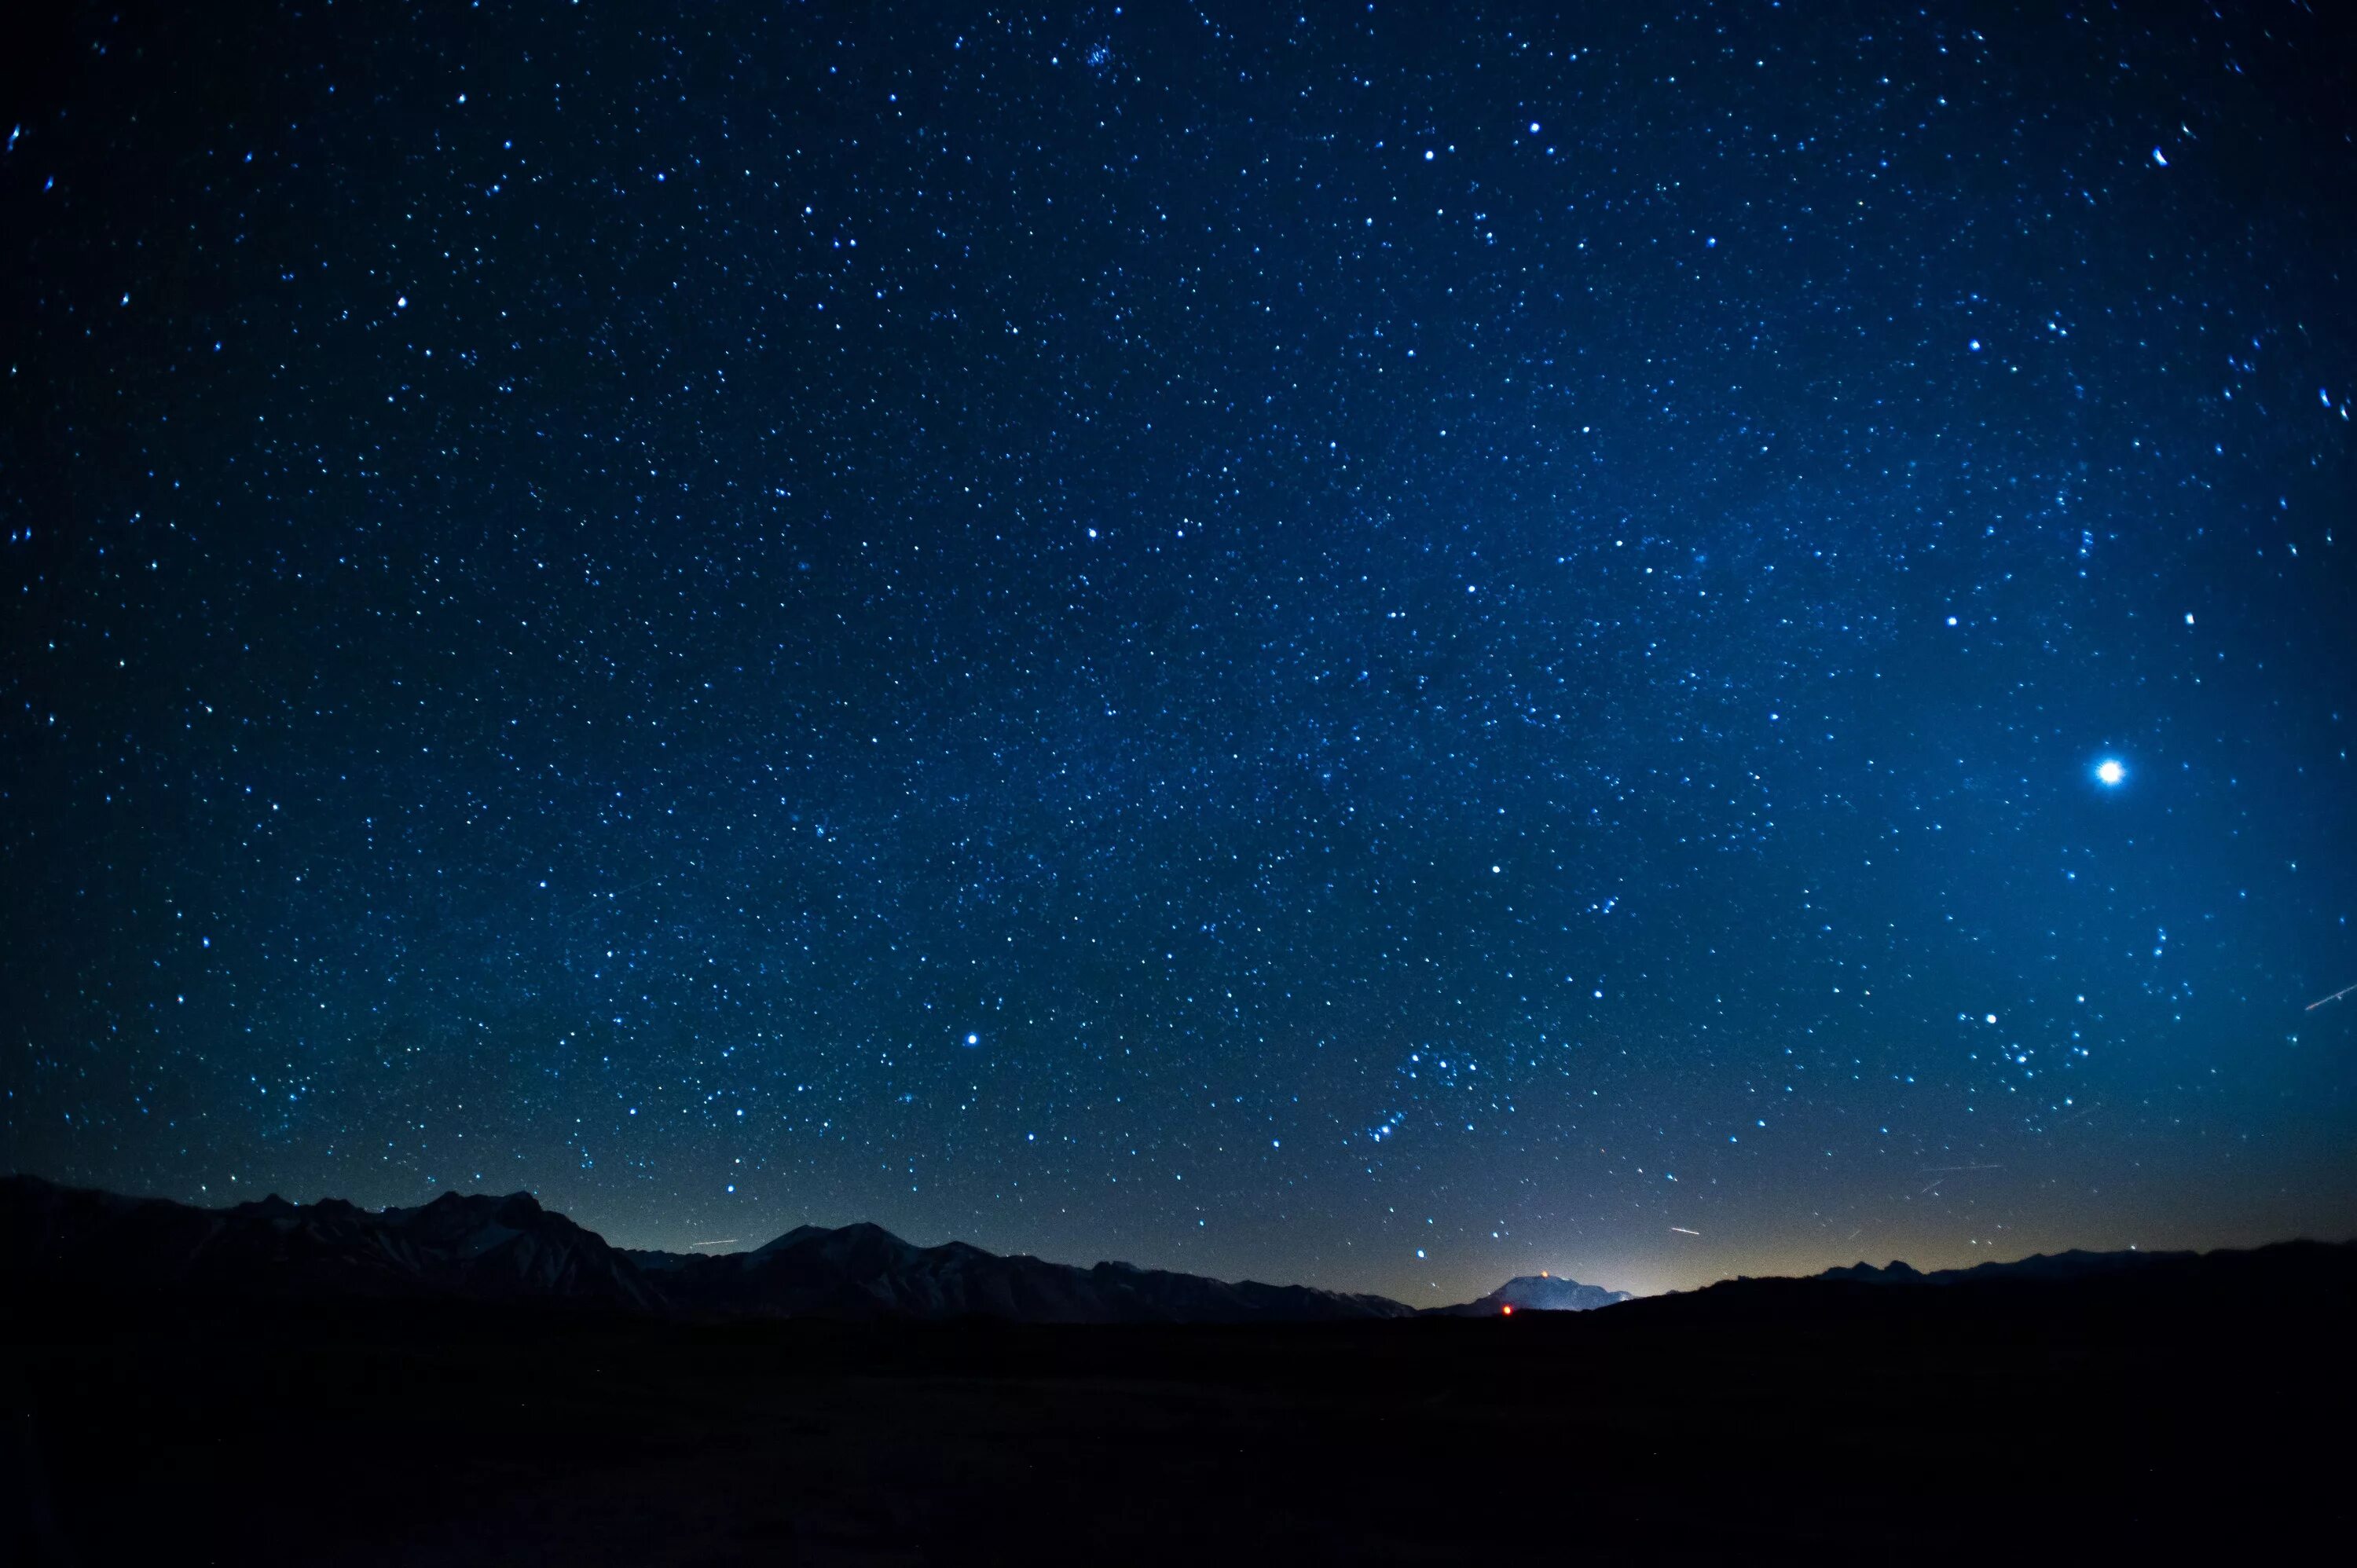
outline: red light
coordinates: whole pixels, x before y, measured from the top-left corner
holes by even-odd
[[[1501,1307],[1501,1316],[1512,1316],[1515,1309],[1512,1305],[1506,1305]]]

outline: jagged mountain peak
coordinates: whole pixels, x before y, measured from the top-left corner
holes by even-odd
[[[1476,1301],[1433,1310],[1446,1316],[1492,1316],[1508,1312],[1572,1312],[1594,1310],[1632,1299],[1631,1293],[1583,1283],[1563,1276],[1546,1273],[1515,1277]]]

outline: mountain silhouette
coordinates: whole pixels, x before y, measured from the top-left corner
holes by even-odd
[[[799,1228],[752,1251],[716,1256],[621,1250],[522,1193],[502,1196],[447,1194],[422,1207],[370,1211],[336,1198],[298,1206],[275,1196],[221,1210],[67,1187],[22,1175],[0,1179],[0,1260],[16,1280],[63,1291],[288,1298],[403,1297],[541,1303],[680,1316],[939,1320],[974,1317],[1039,1323],[1259,1323],[1398,1318],[1414,1310],[1383,1297],[1246,1281],[1233,1283],[1109,1262],[1086,1269],[1026,1256],[999,1256],[963,1242],[920,1248],[873,1224]]]
[[[659,1309],[662,1299],[621,1252],[567,1218],[544,1209],[529,1195],[445,1195],[422,1207],[370,1211],[337,1198],[299,1206],[274,1196],[220,1210],[70,1187],[19,1175],[0,1179],[0,1258],[17,1280],[108,1292],[136,1291],[274,1296],[415,1296],[589,1304],[636,1310]]]
[[[936,1319],[979,1316],[1035,1323],[1236,1323],[1405,1317],[1413,1310],[1381,1296],[1348,1294],[1300,1286],[1225,1282],[1114,1262],[1083,1268],[1023,1255],[1001,1256],[960,1241],[920,1248],[876,1225],[864,1223],[834,1229],[803,1226],[752,1251],[715,1256],[637,1251],[626,1254],[678,1305],[696,1312],[725,1316]]]
[[[1697,1560],[1952,1556],[1935,1532],[1999,1497],[2037,1560],[2278,1556],[2352,1527],[2338,1428],[2352,1392],[2346,1328],[2357,1302],[2357,1245],[2292,1241],[2242,1252],[2072,1254],[1936,1273],[1859,1264],[1811,1278],[1744,1279],[1580,1311],[1620,1293],[1545,1276],[1511,1280],[1479,1301],[1422,1314],[1381,1298],[914,1244],[875,1225],[798,1228],[749,1252],[716,1256],[619,1250],[525,1195],[458,1195],[385,1211],[272,1198],[214,1210],[0,1177],[0,1374],[17,1412],[0,1479],[0,1562],[707,1563],[1058,1560],[1199,1563],[1215,1558],[1448,1562],[1559,1550],[1567,1516],[1588,1549]],[[1602,1437],[1566,1448],[1566,1423]]]

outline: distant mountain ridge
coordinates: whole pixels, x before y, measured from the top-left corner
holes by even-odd
[[[1879,1284],[1939,1285],[2007,1280],[2070,1281],[2128,1273],[2147,1266],[2185,1263],[2201,1256],[2191,1251],[2145,1251],[2132,1250],[2106,1253],[2073,1249],[2056,1254],[2036,1254],[2012,1262],[1993,1261],[1968,1267],[1924,1272],[1897,1259],[1880,1269],[1865,1262],[1824,1270],[1815,1279]]]
[[[1487,1295],[1469,1303],[1429,1310],[1436,1316],[1473,1316],[1502,1315],[1508,1312],[1580,1312],[1596,1310],[1634,1299],[1631,1292],[1609,1289],[1548,1274],[1515,1277]]]
[[[1384,1297],[1247,1281],[1232,1283],[1112,1262],[1083,1268],[1023,1256],[999,1256],[962,1242],[920,1248],[873,1224],[799,1228],[752,1251],[716,1256],[621,1250],[527,1195],[445,1195],[422,1207],[370,1211],[336,1198],[298,1206],[275,1196],[220,1210],[58,1186],[34,1176],[0,1176],[0,1266],[15,1283],[98,1293],[173,1293],[271,1298],[363,1297],[544,1303],[669,1316],[936,1320],[977,1316],[1040,1323],[1271,1323],[1405,1318],[1415,1311]]]
[[[1000,1256],[960,1241],[920,1248],[871,1223],[834,1229],[803,1226],[753,1251],[712,1256],[630,1251],[627,1256],[675,1296],[700,1310],[733,1316],[940,1319],[975,1316],[1039,1323],[1231,1323],[1394,1318],[1413,1316],[1413,1309],[1383,1297],[1247,1281],[1234,1283],[1110,1262],[1084,1268],[1020,1255]]]

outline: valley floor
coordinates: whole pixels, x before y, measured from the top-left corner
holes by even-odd
[[[1535,1550],[1569,1562],[1600,1551],[1658,1559],[2023,1557],[2033,1561],[2144,1547],[2274,1554],[2298,1539],[2347,1539],[2350,1356],[2321,1311],[2278,1333],[2169,1318],[2129,1326],[1933,1312],[1879,1301],[1799,1322],[1775,1312],[1707,1321],[1641,1304],[1594,1314],[1274,1328],[1085,1328],[781,1323],[698,1327],[443,1308],[216,1309],[166,1322],[69,1314],[12,1326],[0,1351],[11,1425],[6,1558],[16,1563],[653,1563],[1252,1561],[1450,1563]]]

